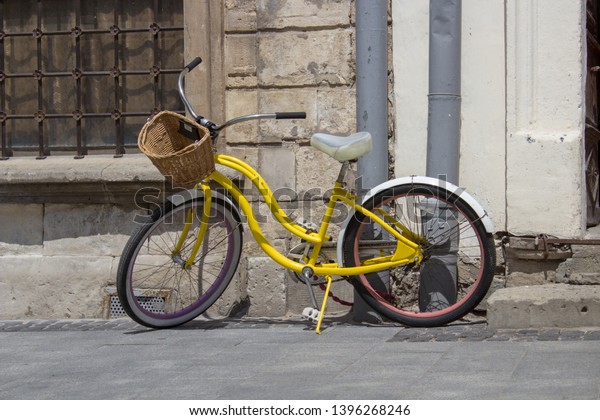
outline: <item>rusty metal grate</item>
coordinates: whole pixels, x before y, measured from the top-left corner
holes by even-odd
[[[128,316],[123,308],[117,294],[110,294],[105,300],[103,311],[103,319],[112,319],[126,317]],[[167,298],[163,295],[159,295],[153,296],[138,296],[137,299],[143,309],[153,313],[164,313],[163,309]]]
[[[129,145],[134,147],[137,133],[147,118],[162,109],[183,110],[176,92],[176,77],[183,65],[183,0],[168,1],[164,0],[105,1],[97,0],[0,0],[0,107],[1,159],[7,159],[16,154],[36,154],[41,160],[53,152],[75,152],[75,157],[80,158],[92,151],[106,152],[113,149],[115,157],[121,156]]]

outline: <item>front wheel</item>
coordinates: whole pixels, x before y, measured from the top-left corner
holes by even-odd
[[[169,203],[157,209],[143,222],[127,243],[120,260],[117,277],[117,292],[123,308],[131,318],[142,325],[154,328],[164,328],[176,326],[191,320],[203,313],[219,298],[234,276],[240,258],[242,246],[242,225],[229,209],[218,200],[213,200],[207,220],[207,228],[194,260],[189,260],[201,227],[204,204],[203,198],[196,198],[178,206]]]
[[[420,245],[424,258],[421,263],[404,265],[378,272],[355,276],[351,280],[359,295],[375,310],[393,321],[416,327],[430,327],[443,325],[458,319],[470,312],[484,297],[492,282],[495,263],[495,249],[493,239],[486,231],[479,217],[469,204],[458,196],[440,187],[422,184],[408,184],[391,187],[375,195],[362,205],[373,212],[384,212],[395,219],[396,228],[403,231],[406,236]],[[395,240],[393,236],[358,211],[346,227],[343,249],[345,267],[360,266],[368,259],[394,254]]]

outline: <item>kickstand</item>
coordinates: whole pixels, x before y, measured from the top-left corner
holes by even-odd
[[[332,281],[332,277],[328,275],[324,277],[327,279],[327,284],[320,311],[316,328],[316,333],[320,335],[321,333],[321,329],[320,329],[325,310],[327,302],[329,296],[330,288]]]

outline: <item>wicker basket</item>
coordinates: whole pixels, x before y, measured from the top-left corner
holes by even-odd
[[[215,170],[215,164],[211,141],[208,130],[194,121],[179,114],[168,111],[162,111],[143,126],[138,138],[138,145],[141,151],[148,156],[151,161],[164,176],[172,179],[173,186],[190,187],[206,177]]]

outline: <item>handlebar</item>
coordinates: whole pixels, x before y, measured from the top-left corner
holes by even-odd
[[[191,71],[202,62],[202,59],[200,57],[196,57],[194,60],[184,67],[189,71]]]
[[[232,119],[220,125],[217,124],[197,114],[189,102],[185,94],[183,84],[186,75],[201,63],[203,63],[201,57],[197,57],[184,67],[184,69],[179,73],[178,84],[178,92],[186,108],[195,121],[209,129],[214,139],[218,136],[217,132],[226,127],[238,123],[255,119],[306,119],[306,112],[286,112],[266,113],[246,115]]]
[[[306,117],[306,113],[304,112],[278,112],[280,113],[275,113],[275,119],[305,119]]]

